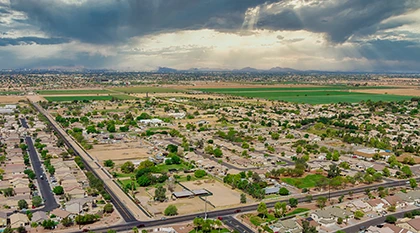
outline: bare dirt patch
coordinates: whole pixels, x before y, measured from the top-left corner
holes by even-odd
[[[197,181],[183,182],[182,184],[188,188],[192,190],[199,189],[206,189],[214,195],[206,197],[208,201],[217,207],[237,205],[241,204],[240,203],[240,192],[236,190],[232,190],[232,189],[225,186],[221,183],[217,181],[212,180],[200,180],[202,181]],[[253,202],[249,197],[247,203],[251,203]]]
[[[133,160],[146,159],[151,155],[147,153],[149,151],[147,147],[140,146],[139,142],[132,142],[130,143],[124,143],[106,144],[94,145],[94,149],[90,150],[89,149],[89,153],[100,161],[111,159],[117,164],[123,163],[128,160]]]
[[[26,100],[26,98],[22,96],[0,96],[0,103],[18,103],[19,100]]]

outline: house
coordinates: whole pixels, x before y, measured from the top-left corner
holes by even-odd
[[[15,213],[10,216],[10,224],[11,228],[17,228],[21,226],[24,226],[29,224],[29,220],[27,216],[27,215],[20,213]]]
[[[396,206],[397,208],[401,208],[405,206],[406,206],[406,204],[399,196],[395,195],[391,196],[387,196],[384,198],[386,202],[390,205]]]
[[[33,222],[41,223],[42,222],[49,219],[45,212],[43,211],[36,211],[38,212],[34,212],[31,220]]]
[[[323,209],[317,210],[311,214],[311,218],[317,222],[325,226],[330,226],[336,223],[338,218],[346,219],[347,218],[351,218],[353,217],[353,213],[347,210],[342,209],[337,207],[330,207]]]
[[[7,218],[7,213],[0,211],[0,225],[1,227],[5,227],[7,225],[7,221],[8,217]]]
[[[67,217],[71,216],[71,213],[65,210],[57,208],[58,209],[53,209],[55,210],[51,211],[51,215],[52,214],[59,218],[59,220],[60,220]]]
[[[365,202],[359,199],[352,201],[347,204],[347,207],[351,209],[353,211],[360,210],[364,212],[367,212],[371,210],[371,206],[369,205]]]
[[[288,232],[291,233],[297,233],[302,232],[302,231],[295,219],[289,219],[287,220],[279,221],[269,227],[275,232],[284,233]]]
[[[65,194],[70,196],[72,198],[77,198],[75,199],[84,198],[85,196],[85,191],[77,185],[73,185],[69,186],[64,186],[64,190]]]
[[[420,233],[420,218],[413,218],[415,219],[410,219],[407,221],[404,219],[396,224],[397,226],[412,232],[415,233]]]
[[[366,202],[371,206],[372,210],[376,212],[380,212],[384,211],[387,205],[387,204],[380,199],[373,199]]]
[[[268,187],[264,188],[265,194],[265,195],[278,194],[280,189],[280,187],[276,186],[272,187]]]

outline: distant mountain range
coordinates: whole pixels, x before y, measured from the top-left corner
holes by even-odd
[[[173,73],[194,72],[224,72],[245,73],[285,73],[304,72],[308,72],[308,71],[294,70],[296,69],[278,67],[274,67],[270,69],[258,69],[250,67],[246,67],[241,69],[223,69],[201,68],[193,68],[186,70],[179,70],[167,67],[160,67],[154,72],[161,73]]]

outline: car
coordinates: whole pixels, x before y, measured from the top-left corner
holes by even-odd
[[[219,220],[223,220],[223,217],[220,216],[216,218]]]
[[[83,232],[89,232],[89,229],[86,228],[81,231]]]
[[[238,209],[234,211],[234,213],[238,213],[242,211],[239,209]]]
[[[139,228],[145,227],[145,224],[140,224],[136,227]]]
[[[166,220],[166,218],[164,217],[162,217],[161,220]]]
[[[43,174],[42,176],[41,174],[40,179],[43,180],[44,178]]]
[[[385,225],[382,224],[379,224],[375,227],[381,228]]]

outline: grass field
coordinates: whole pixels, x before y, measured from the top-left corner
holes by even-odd
[[[247,97],[268,99],[269,100],[278,100],[290,102],[317,104],[321,104],[345,102],[353,103],[363,101],[370,100],[375,102],[380,101],[391,101],[410,100],[412,96],[405,96],[382,94],[371,94],[367,93],[353,92],[346,86],[330,86],[326,87],[296,87],[286,88],[282,87],[270,88],[224,88],[204,89],[200,89],[201,91],[226,94]],[[378,88],[378,87],[362,87],[358,88],[351,88],[354,89],[369,89]],[[379,87],[384,89],[386,87]]]
[[[38,94],[43,95],[61,95],[78,94],[107,94],[114,93],[108,90],[96,89],[92,89],[90,90],[45,90],[37,91]]]
[[[297,208],[292,211],[286,214],[286,216],[296,215],[302,213],[309,211],[311,209],[303,208]]]
[[[315,187],[317,181],[318,181],[325,176],[318,174],[312,174],[307,176],[303,178],[282,178],[281,180],[285,182],[298,188],[310,188]]]
[[[12,91],[3,91],[5,92],[0,92],[0,95],[18,95],[22,94],[22,92]]]
[[[110,90],[114,91],[126,93],[147,93],[145,92],[152,93],[168,93],[181,92],[178,90],[169,88],[155,87],[140,86],[136,87],[125,87],[113,88]]]
[[[81,101],[91,101],[95,100],[100,101],[109,101],[113,98],[121,100],[129,100],[134,99],[136,98],[131,96],[125,95],[109,95],[107,96],[53,96],[43,97],[47,100],[53,102],[64,102],[68,101],[68,102],[76,100]]]

